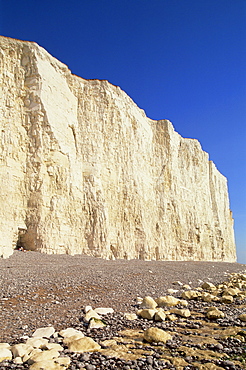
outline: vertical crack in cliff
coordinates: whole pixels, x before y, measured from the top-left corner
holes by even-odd
[[[85,238],[87,242],[88,247],[92,254],[96,256],[100,256],[103,251],[106,247],[107,239],[107,225],[106,216],[104,208],[104,202],[102,198],[101,190],[99,189],[93,176],[94,175],[85,176],[84,181],[85,205],[87,212],[87,219],[85,229]]]

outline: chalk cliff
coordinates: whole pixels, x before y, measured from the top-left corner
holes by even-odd
[[[34,43],[0,37],[0,122],[1,128],[0,163],[0,255],[7,257],[17,245],[29,250],[51,253],[87,254],[105,258],[180,260],[194,260],[235,261],[236,257],[232,216],[230,211],[226,178],[220,174],[196,140],[182,138],[167,120],[156,121],[149,119],[124,91],[106,81],[86,80],[71,74],[70,70],[41,47]]]

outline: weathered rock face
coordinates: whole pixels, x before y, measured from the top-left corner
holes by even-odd
[[[0,37],[0,123],[1,127],[0,166],[0,255],[9,256],[17,244],[27,249],[48,253],[84,253],[105,258],[130,258],[176,260],[209,260],[236,261],[232,214],[230,213],[226,178],[220,174],[196,140],[182,138],[167,120],[156,121],[149,119],[121,89],[105,81],[83,79],[71,74],[68,68],[34,43]]]

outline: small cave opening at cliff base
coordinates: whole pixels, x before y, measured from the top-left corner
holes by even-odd
[[[23,235],[25,235],[25,234],[27,230],[24,228],[20,228],[19,226],[18,231],[18,236],[16,244],[15,249],[16,250],[25,252],[27,250],[24,245],[24,244],[21,239],[22,239]]]
[[[28,250],[29,250],[26,246],[25,242],[24,244],[23,241],[23,236],[26,234],[27,230],[26,228],[18,228],[18,236],[16,244],[15,250],[24,251],[24,252]]]

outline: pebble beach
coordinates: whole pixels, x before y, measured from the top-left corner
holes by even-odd
[[[138,315],[134,320],[126,319],[126,313],[136,314],[141,307],[141,299],[148,297],[156,298],[170,295],[181,299],[185,291],[200,288],[205,281],[216,286],[232,279],[233,273],[239,280],[240,274],[246,274],[246,265],[237,263],[180,261],[176,262],[162,261],[120,260],[108,261],[88,256],[48,255],[31,252],[16,251],[9,259],[0,259],[0,343],[6,343],[11,346],[24,342],[32,336],[37,328],[52,327],[56,334],[50,336],[49,342],[59,344],[62,339],[57,333],[67,328],[74,328],[99,344],[102,350],[96,351],[71,352],[67,346],[63,346],[62,354],[70,358],[70,364],[57,365],[55,369],[84,369],[88,370],[103,369],[186,369],[245,369],[245,345],[244,336],[246,323],[238,317],[246,313],[246,299],[241,293],[233,297],[231,303],[221,303],[221,296],[215,301],[205,301],[201,299],[187,299],[187,308],[191,313],[189,317],[177,314],[174,320],[155,321]],[[207,361],[195,358],[195,352],[199,350],[199,341],[188,342],[187,336],[203,336],[206,322],[214,324],[216,333],[223,329],[237,328],[207,344],[201,340],[201,348],[223,354],[221,356],[208,358]],[[92,308],[109,307],[114,311],[103,316],[104,328],[90,328],[89,322],[84,319],[86,305]],[[135,353],[140,353],[144,349],[140,356],[130,356],[134,350],[129,350],[129,356],[107,353],[106,341],[114,340],[115,344],[132,342],[129,330],[135,335]],[[143,337],[146,330],[153,327],[168,332],[171,336],[166,343],[147,343]],[[5,359],[0,364],[0,369],[39,369],[29,362],[19,363]],[[214,307],[224,315],[211,320],[205,315],[209,307]],[[177,359],[177,353],[181,353],[179,363],[172,360],[172,356]],[[164,307],[164,313],[169,314],[170,307]],[[242,291],[246,290],[242,284],[237,281]],[[183,309],[178,303],[176,309]],[[207,329],[207,336],[211,336],[210,331]],[[118,341],[114,338],[126,338]],[[184,348],[191,348],[187,353]],[[235,352],[233,357],[230,350]],[[182,347],[182,352],[177,350]]]

